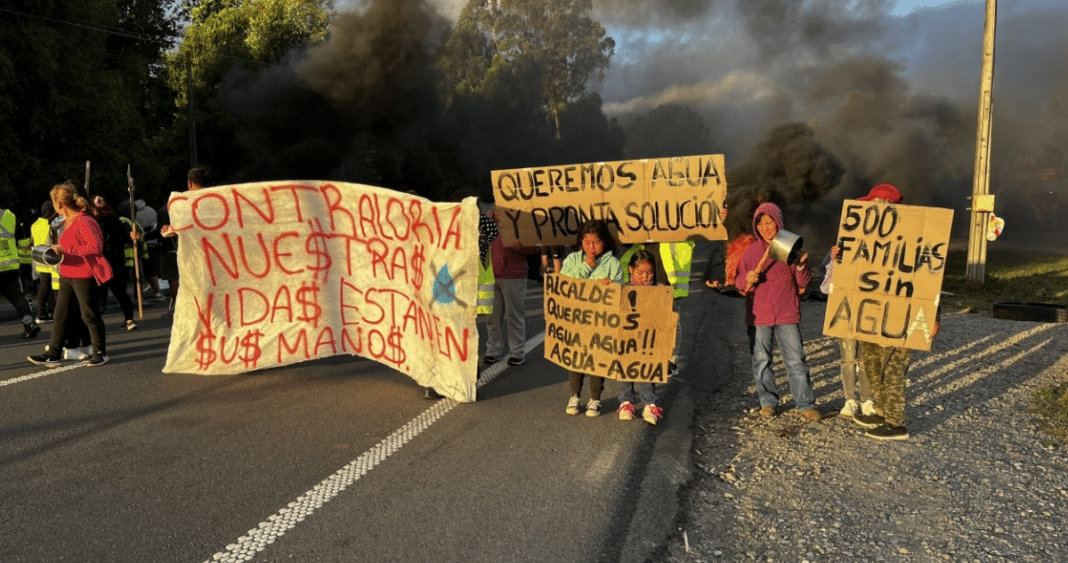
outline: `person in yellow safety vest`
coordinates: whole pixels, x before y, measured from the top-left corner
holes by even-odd
[[[49,308],[49,301],[53,294],[52,280],[58,279],[58,272],[55,267],[48,266],[34,261],[34,267],[39,279],[39,285],[36,303],[38,311],[36,322],[41,323],[54,321]],[[51,201],[47,201],[42,205],[40,217],[31,226],[32,246],[51,246],[50,235],[51,221],[57,216]]]
[[[694,247],[695,243],[691,241],[651,243],[657,245],[662,269],[657,274],[658,282],[665,282],[671,285],[673,289],[673,310],[678,313],[680,300],[688,296]],[[631,246],[620,258],[621,267],[623,271],[624,283],[629,283],[629,262],[634,253],[645,248],[645,244],[638,243]],[[676,329],[676,342],[672,357],[669,363],[669,376],[677,376],[677,361],[681,343],[681,314]],[[661,275],[666,276],[664,280],[659,279]]]
[[[22,318],[24,329],[23,338],[34,338],[40,331],[40,327],[35,321],[31,308],[21,285],[19,269],[20,265],[17,241],[17,220],[15,214],[7,209],[0,209],[0,294],[14,306],[18,315]]]
[[[476,311],[477,315],[488,315],[492,313],[493,305],[495,277],[494,277],[491,258],[488,253],[484,258],[479,260],[477,299],[477,307]]]
[[[125,260],[124,264],[126,268],[134,268],[134,244],[127,244],[124,250]],[[143,236],[144,232],[143,228],[138,224],[127,217],[121,216],[118,218],[132,231],[136,231],[139,237]],[[140,260],[143,261],[147,259],[147,249],[142,242],[137,244],[141,251]]]
[[[21,278],[25,291],[32,291],[32,285],[33,279],[32,274],[33,270],[32,265],[32,241],[28,224],[24,221],[19,224],[19,229],[23,235],[17,241]]]
[[[479,261],[476,315],[487,315],[492,313],[493,306],[495,279],[493,271],[491,256],[489,252],[490,245],[499,234],[499,229],[495,221],[480,209],[479,226]]]

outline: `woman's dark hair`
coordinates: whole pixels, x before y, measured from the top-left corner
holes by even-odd
[[[628,269],[632,269],[642,262],[647,262],[652,268],[655,275],[658,266],[655,254],[644,248],[633,253],[631,256],[628,263]]]
[[[578,230],[576,244],[576,249],[581,249],[584,237],[588,234],[594,234],[604,243],[604,251],[602,254],[608,253],[615,255],[618,248],[617,242],[610,232],[607,221],[601,220],[597,220],[591,219],[583,223]]]
[[[46,201],[42,204],[40,216],[45,219],[51,221],[57,214],[51,201]]]

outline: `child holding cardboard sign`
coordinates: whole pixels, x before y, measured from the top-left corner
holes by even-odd
[[[764,203],[757,208],[753,217],[753,232],[758,234],[759,239],[747,248],[738,266],[738,279],[745,281],[739,287],[745,289],[747,324],[755,383],[761,407],[760,416],[775,416],[779,401],[772,364],[773,345],[777,342],[783,356],[790,387],[797,409],[806,419],[817,421],[823,417],[816,408],[800,328],[800,312],[799,289],[807,285],[811,277],[806,252],[801,251],[792,263],[770,259],[772,243],[784,226],[781,209],[773,203]]]
[[[620,382],[620,406],[617,411],[620,420],[628,421],[634,419],[634,406],[639,395],[643,404],[642,417],[647,423],[655,425],[663,415],[663,409],[656,405],[657,397],[654,383]],[[656,276],[657,264],[655,255],[648,250],[643,249],[635,252],[631,255],[628,265],[629,275],[629,281],[627,285],[656,285]],[[634,391],[637,386],[637,395]]]
[[[908,371],[911,363],[911,349],[901,346],[883,345],[875,342],[859,341],[859,354],[864,373],[869,378],[875,405],[874,411],[855,414],[853,418],[859,424],[868,429],[864,435],[878,440],[907,440],[909,435],[905,425],[907,421],[905,392]],[[884,204],[901,204],[904,198],[896,186],[888,184],[879,184],[872,188],[867,196],[856,199]],[[936,311],[930,338],[934,338],[939,330],[939,318],[941,310],[940,305]],[[842,259],[836,245],[833,260],[839,263]]]
[[[565,276],[586,279],[601,279],[622,284],[622,272],[620,264],[615,255],[617,244],[604,220],[588,220],[579,227],[577,235],[577,245],[580,249],[568,255],[561,265],[560,273]],[[569,415],[577,415],[579,411],[581,391],[586,374],[571,370],[569,377],[571,395],[565,411]],[[586,417],[597,417],[600,413],[600,398],[603,391],[604,377],[590,375],[590,399],[586,407]]]

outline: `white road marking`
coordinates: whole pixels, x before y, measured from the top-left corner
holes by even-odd
[[[336,496],[425,430],[459,404],[456,400],[446,398],[441,400],[366,452],[302,495],[253,529],[207,561],[236,562],[248,561]],[[481,373],[477,387],[486,385],[509,367],[506,362],[500,361],[484,369]],[[544,331],[528,341],[526,350],[531,350],[544,341]]]
[[[61,367],[53,368],[48,370],[27,375],[7,380],[0,381],[0,386],[4,386],[26,381],[59,373],[86,366],[85,360],[77,363]]]

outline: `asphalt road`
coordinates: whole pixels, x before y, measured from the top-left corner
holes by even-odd
[[[542,358],[541,287],[531,284],[527,297],[528,361],[518,368],[499,363],[483,370],[477,402],[428,401],[414,380],[375,362],[355,357],[339,357],[238,376],[162,374],[171,322],[149,308],[138,330],[126,332],[114,307],[106,316],[111,361],[104,366],[47,368],[30,365],[24,357],[41,351],[51,331],[48,324],[36,340],[24,341],[9,304],[0,305],[0,560],[103,562],[310,561],[497,562],[501,561],[640,562],[660,548],[675,524],[677,488],[690,478],[690,445],[694,398],[721,385],[730,368],[728,345],[718,332],[734,326],[738,301],[703,289],[697,264],[691,296],[683,308],[681,376],[665,390],[667,418],[655,427],[638,420],[626,423],[615,418],[617,384],[607,382],[605,414],[596,419],[566,416],[567,372]]]

